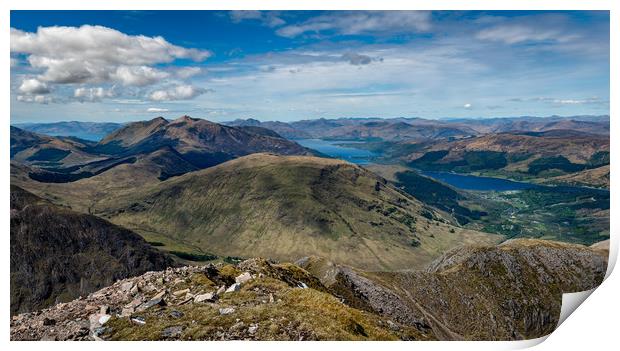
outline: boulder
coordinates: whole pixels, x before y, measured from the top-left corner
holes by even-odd
[[[145,318],[138,316],[131,318],[131,322],[136,323],[134,324],[142,325],[146,324]]]
[[[216,294],[212,292],[208,292],[208,293],[197,295],[194,298],[194,302],[197,303],[208,301],[214,301],[217,297],[217,295]]]
[[[240,290],[241,284],[239,283],[234,283],[224,292],[228,293],[235,292]]]
[[[128,317],[132,315],[135,311],[135,308],[131,307],[125,307],[123,308],[122,308],[120,316],[123,317]]]
[[[190,289],[188,288],[186,289],[180,290],[173,292],[173,295],[176,296],[181,296],[186,294],[190,292]]]
[[[227,307],[225,308],[220,308],[219,311],[220,315],[226,315],[231,314],[235,312],[235,309],[232,307]]]
[[[109,321],[112,316],[108,314],[106,314],[99,317],[98,321],[100,325],[103,325]]]
[[[249,272],[245,272],[235,278],[236,283],[241,284],[243,284],[251,280],[252,278],[251,274]]]
[[[165,300],[162,298],[154,298],[143,304],[139,307],[139,310],[145,310],[158,305],[161,306],[165,306],[166,304]]]
[[[134,287],[134,283],[132,281],[128,281],[121,284],[121,291],[125,292],[129,292]]]
[[[183,326],[172,326],[164,329],[161,334],[162,338],[175,338],[180,336],[183,330]]]

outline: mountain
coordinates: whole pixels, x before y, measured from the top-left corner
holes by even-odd
[[[299,265],[321,280],[328,290],[343,297],[346,304],[387,317],[396,322],[408,325],[424,322],[439,340],[512,340],[537,338],[551,333],[557,327],[562,301],[562,294],[592,289],[601,283],[606,273],[608,253],[597,244],[593,247],[532,239],[508,240],[497,246],[462,246],[447,252],[428,266],[425,271],[409,272],[364,272],[335,264],[319,258],[309,258],[298,261]]]
[[[338,160],[304,156],[280,156],[269,154],[252,154],[206,169],[127,191],[110,189],[105,192],[96,191],[102,187],[87,186],[90,192],[79,191],[69,203],[73,205],[82,197],[90,199],[89,211],[138,232],[151,240],[174,246],[183,243],[216,255],[248,257],[259,255],[276,259],[289,260],[311,254],[322,255],[338,262],[371,269],[412,269],[428,263],[446,249],[467,242],[497,242],[499,236],[459,228],[451,215],[434,209],[393,187],[384,179],[358,166]],[[61,197],[70,195],[72,190],[64,188],[47,189],[43,192]],[[84,185],[104,175],[76,183]]]
[[[596,168],[609,164],[609,137],[570,130],[553,130],[545,132],[517,132],[492,134],[452,141],[444,141],[432,142],[404,157],[410,166],[422,169],[461,172],[490,172],[518,179],[548,178],[582,171],[587,169]]]
[[[162,118],[157,118],[150,121],[129,124],[104,138],[96,147],[99,152],[124,155],[148,153],[165,146],[171,147],[190,163],[199,168],[206,168],[237,157],[258,152],[270,152],[287,155],[298,155],[311,154],[311,152],[296,143],[260,129],[258,131],[226,126],[201,119],[184,116],[173,121],[168,121]]]
[[[96,158],[96,156],[89,154],[86,150],[94,144],[85,140],[63,137],[55,137],[31,132],[10,126],[10,158],[23,163],[38,164],[42,166],[49,164],[57,165],[60,164],[69,166],[82,163]]]
[[[426,270],[413,272],[369,272],[333,263],[319,256],[302,258],[294,264],[252,259],[233,265],[190,266],[149,273],[117,282],[86,297],[35,313],[20,314],[11,318],[11,340],[510,340],[537,338],[549,334],[557,326],[563,293],[592,289],[602,282],[607,266],[608,242],[589,247],[537,240],[511,240],[498,246],[467,246],[452,250],[431,263]]]
[[[360,124],[346,125],[328,130],[324,130],[315,136],[328,139],[349,140],[380,140],[389,141],[438,139],[451,138],[461,138],[478,134],[468,128],[462,127],[439,125],[432,125],[428,124],[420,125],[411,124],[406,122],[395,122],[389,121],[373,121]]]
[[[62,121],[64,122],[44,123],[28,123],[14,124],[15,127],[32,132],[54,136],[68,136],[97,142],[105,136],[114,131],[122,127],[123,124],[119,123],[103,122],[94,122]]]
[[[487,134],[514,132],[543,132],[555,130],[569,130],[600,135],[609,135],[609,116],[576,116],[566,117],[552,116],[550,117],[516,117],[477,119],[454,119],[434,120],[419,118],[347,118],[327,119],[323,118],[290,122],[261,121],[254,119],[238,119],[224,124],[235,126],[252,126],[270,129],[289,139],[301,139],[314,138],[340,140],[358,140],[391,142],[406,141],[420,141],[440,139],[456,139]]]
[[[381,140],[390,141],[435,139],[440,138],[458,138],[479,134],[464,124],[448,125],[442,122],[419,119],[407,119],[403,118],[393,119],[370,118],[362,119],[343,118],[339,119],[327,119],[321,118],[319,119],[297,121],[288,123],[280,122],[263,122],[253,119],[242,120],[240,119],[226,123],[230,125],[262,127],[273,130],[285,137],[292,139],[314,138],[344,140]]]
[[[608,164],[603,166],[585,170],[565,175],[562,175],[550,178],[544,181],[544,183],[580,186],[590,186],[609,189],[610,185],[610,165]]]
[[[170,257],[152,248],[137,234],[94,216],[79,213],[57,206],[16,186],[11,185],[10,258],[11,314],[20,313],[39,309],[82,296],[108,285],[119,279],[142,274],[147,271],[164,269],[175,264]]]
[[[445,121],[449,123],[461,123],[466,124],[478,132],[483,134],[513,132],[540,132],[554,130],[573,130],[587,133],[603,135],[609,135],[610,127],[610,120],[608,115],[602,115],[600,116],[575,116],[563,117],[559,116],[539,117],[511,117],[497,118],[475,119],[450,119]]]
[[[302,130],[296,128],[285,122],[275,121],[270,121],[262,122],[255,119],[249,118],[247,119],[237,119],[233,121],[228,122],[224,122],[225,125],[241,127],[260,127],[265,128],[271,130],[288,139],[303,139],[312,138],[312,135]]]
[[[314,153],[296,143],[283,138],[273,131],[258,127],[229,127],[203,120],[185,116],[173,121],[168,121],[160,117],[149,121],[130,123],[113,132],[97,143],[66,137],[54,137],[28,132],[11,126],[11,155],[13,159],[31,167],[30,177],[36,181],[57,183],[72,182],[80,179],[89,178],[121,165],[134,164],[134,167],[145,166],[158,169],[158,178],[163,179],[193,170],[206,168],[237,157],[257,152],[269,152],[287,155],[308,155]]]

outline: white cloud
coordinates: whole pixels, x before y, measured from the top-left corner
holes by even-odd
[[[148,97],[150,100],[157,101],[186,100],[192,99],[200,95],[210,91],[210,90],[192,86],[190,85],[177,85],[177,86],[164,90],[157,90],[152,92]]]
[[[543,29],[521,24],[513,24],[509,25],[501,25],[485,29],[477,33],[476,37],[481,40],[485,40],[503,42],[507,44],[513,44],[525,42],[537,42],[546,41],[567,42],[579,38],[576,36],[563,33],[562,31],[554,28],[547,29]]]
[[[175,75],[180,78],[185,79],[189,78],[196,75],[200,74],[202,71],[200,67],[183,67],[181,68],[180,68],[175,71]]]
[[[609,103],[609,100],[605,100],[597,97],[582,98],[578,99],[570,98],[564,98],[542,97],[536,97],[532,98],[512,98],[507,101],[520,103],[529,102],[541,102],[550,104],[571,105],[604,105]]]
[[[553,103],[562,104],[572,105],[591,104],[601,104],[606,102],[598,98],[586,98],[584,99],[553,99]]]
[[[262,18],[263,15],[261,11],[253,10],[235,10],[229,12],[231,20],[234,22],[240,22],[244,20],[254,19],[258,19]]]
[[[50,89],[45,83],[33,78],[29,79],[24,79],[18,89],[21,93],[32,95],[38,94],[38,95],[42,94],[46,94],[50,93]]]
[[[167,42],[162,36],[150,37],[139,35],[128,35],[116,30],[101,26],[84,25],[80,27],[39,27],[36,32],[27,32],[12,28],[10,34],[10,48],[12,53],[27,54],[30,66],[44,71],[38,78],[43,81],[60,84],[81,83],[96,83],[116,81],[126,85],[147,85],[166,77],[166,73],[148,66],[163,63],[170,63],[177,59],[190,59],[196,61],[202,61],[212,55],[210,51],[180,47]]]
[[[339,12],[331,13],[314,17],[300,24],[290,25],[281,28],[276,31],[277,34],[286,37],[295,37],[307,33],[318,33],[328,31],[332,31],[338,34],[348,35],[372,33],[415,32],[423,32],[428,31],[431,27],[431,13],[426,11],[352,11],[348,12]]]
[[[575,25],[570,23],[566,15],[550,13],[527,16],[518,16],[510,18],[497,17],[496,21],[490,22],[490,25],[478,31],[475,35],[477,39],[488,41],[498,42],[506,44],[533,43],[546,43],[563,44],[572,43],[584,38],[584,33],[579,33],[580,29]]]
[[[91,88],[81,87],[74,90],[74,98],[80,101],[100,101],[104,98],[112,97],[116,96],[113,89],[106,89],[102,87],[95,87]]]
[[[464,108],[469,109],[473,106],[469,103],[467,103],[463,105]]]
[[[147,112],[154,113],[170,112],[169,111],[169,109],[161,108],[154,108],[152,107],[147,109]]]
[[[278,16],[278,12],[272,11],[243,10],[239,11],[231,11],[229,12],[232,22],[237,23],[246,20],[256,20],[269,27],[277,27],[286,24],[284,20]]]
[[[53,102],[52,101],[51,97],[43,95],[19,95],[16,97],[17,101],[29,103],[30,103],[49,104],[47,103]]]
[[[115,81],[117,81],[124,85],[139,86],[144,86],[153,84],[163,79],[167,78],[169,74],[160,70],[155,69],[151,67],[145,66],[130,67],[128,66],[120,66],[109,76]]]

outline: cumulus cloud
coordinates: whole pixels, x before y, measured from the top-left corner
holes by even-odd
[[[286,37],[295,37],[307,33],[335,32],[335,34],[348,35],[375,33],[413,32],[423,32],[428,31],[431,27],[431,13],[426,11],[352,11],[348,12],[340,12],[324,14],[311,18],[306,21],[299,24],[285,26],[275,31],[278,35]]]
[[[469,109],[473,106],[471,105],[473,104],[467,103],[463,105],[464,108]]]
[[[180,47],[170,43],[160,36],[152,37],[140,35],[129,35],[107,27],[84,25],[80,27],[39,27],[36,32],[27,32],[12,28],[10,34],[10,53],[26,54],[29,65],[41,70],[42,74],[38,77],[41,81],[60,84],[84,83],[119,82],[125,85],[149,85],[169,74],[148,66],[164,63],[170,63],[177,59],[188,59],[200,62],[211,56],[211,51]]]
[[[44,83],[34,78],[29,79],[24,79],[18,89],[22,93],[32,95],[38,95],[51,93],[49,87]]]
[[[260,21],[264,25],[271,27],[277,27],[285,24],[286,23],[283,19],[278,16],[278,12],[274,11],[268,11],[246,10],[242,10],[240,11],[230,11],[229,14],[232,22],[237,23],[247,20],[253,20]]]
[[[106,89],[102,87],[95,87],[91,88],[81,87],[74,90],[74,98],[80,101],[89,101],[93,102],[96,101],[100,101],[104,98],[115,97],[114,89]]]
[[[169,112],[169,109],[161,108],[156,108],[152,107],[147,109],[147,112],[152,113],[156,113]]]
[[[153,84],[169,76],[169,74],[160,70],[155,69],[151,67],[145,66],[130,67],[126,66],[120,66],[110,75],[113,80],[122,83],[123,85],[140,86],[144,86]]]
[[[189,85],[178,85],[171,88],[163,90],[156,90],[149,94],[148,98],[153,101],[162,101],[183,100],[187,100],[192,99],[198,96],[208,92],[213,91],[212,90],[196,87]]]

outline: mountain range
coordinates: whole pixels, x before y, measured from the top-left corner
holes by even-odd
[[[101,122],[88,122],[68,121],[66,122],[38,123],[19,123],[12,125],[14,126],[31,132],[53,136],[71,136],[91,141],[97,141],[112,132],[122,127],[123,123]]]
[[[49,136],[11,126],[11,339],[236,339],[390,339],[412,340],[517,339],[539,337],[552,331],[558,318],[561,293],[593,288],[605,273],[607,254],[604,243],[590,247],[547,240],[520,239],[507,241],[519,227],[504,217],[517,213],[505,205],[510,200],[465,192],[417,173],[415,169],[483,173],[552,182],[592,182],[609,176],[609,137],[594,131],[589,123],[606,123],[598,118],[544,121],[525,119],[511,122],[531,130],[492,132],[487,128],[503,128],[499,122],[465,124],[461,121],[350,119],[302,121],[269,129],[265,123],[248,120],[225,125],[186,116],[171,121],[161,118],[122,125],[96,142],[71,136]],[[366,140],[357,147],[384,149],[382,164],[363,166],[328,157],[286,138],[300,129],[310,137]],[[525,193],[544,205],[546,217],[559,201],[575,213],[600,216],[597,228],[610,211],[604,196],[560,195],[549,190],[547,195]],[[559,239],[588,244],[609,238],[602,230],[558,234]],[[592,223],[569,216],[574,228]],[[529,204],[518,198],[514,208],[529,208]],[[200,321],[201,329],[192,327],[191,320]],[[531,222],[544,218],[536,212]],[[532,235],[521,229],[517,236]],[[553,124],[574,129],[554,129]]]
[[[53,137],[38,134],[11,127],[11,151],[12,159],[32,167],[31,178],[46,182],[69,182],[96,175],[123,164],[133,164],[139,160],[150,159],[151,163],[161,169],[159,177],[164,178],[193,170],[209,167],[243,155],[258,152],[271,152],[284,155],[313,154],[313,152],[270,131],[257,128],[250,129],[224,126],[204,120],[184,116],[171,122],[159,117],[149,121],[130,123],[113,132],[97,143],[68,137]]]
[[[238,119],[223,124],[238,126],[249,126],[262,127],[273,130],[286,138],[295,139],[317,138],[322,139],[344,140],[389,141],[416,141],[446,139],[455,139],[492,133],[497,133],[521,131],[543,132],[553,130],[563,130],[568,129],[603,135],[609,135],[609,116],[582,116],[560,117],[516,117],[481,119],[444,119],[434,120],[419,118],[361,118],[315,119],[290,122],[268,121],[262,122],[255,119]]]
[[[493,133],[524,131],[542,132],[552,130],[576,130],[594,134],[609,135],[609,115],[593,116],[510,117],[475,119],[432,119],[402,117],[396,118],[352,118],[314,119],[289,122],[275,121],[261,121],[251,118],[228,121],[220,124],[241,127],[261,127],[275,132],[281,136],[290,139],[303,139],[314,138],[344,140],[381,140],[386,141],[419,140],[443,138],[456,138]],[[122,123],[98,122],[84,122],[73,121],[69,122],[37,123],[20,123],[12,125],[24,130],[52,136],[70,136],[91,141],[99,141],[109,134],[123,127]]]

